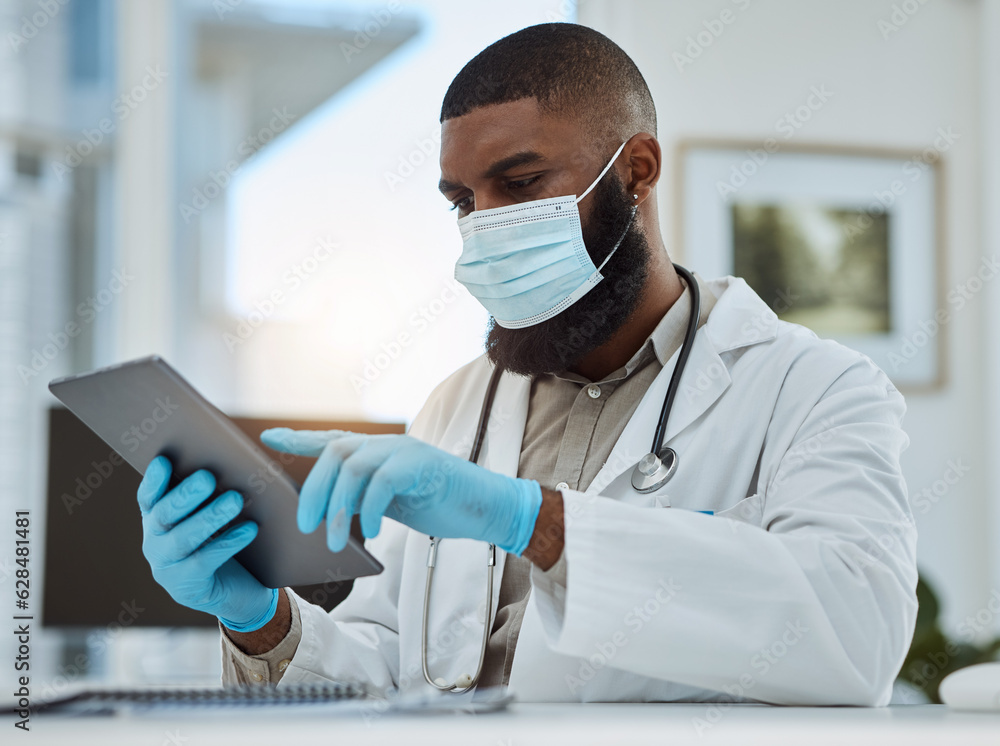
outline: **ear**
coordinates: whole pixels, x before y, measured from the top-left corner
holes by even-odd
[[[658,140],[652,135],[648,133],[637,133],[626,144],[623,154],[625,158],[625,172],[623,179],[631,199],[633,195],[637,195],[637,199],[630,200],[636,205],[640,204],[647,199],[658,181],[661,173],[662,153]]]

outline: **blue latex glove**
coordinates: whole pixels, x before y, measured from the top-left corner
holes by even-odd
[[[261,440],[272,449],[292,454],[319,457],[302,486],[297,514],[298,526],[305,534],[314,531],[327,517],[327,543],[332,551],[341,551],[348,542],[352,514],[360,514],[362,533],[367,539],[378,535],[383,514],[429,536],[448,538],[469,538],[493,543],[510,553],[521,555],[531,539],[542,498],[538,481],[505,477],[407,435],[368,435],[342,431],[297,431],[286,428],[273,428],[262,432]]]
[[[196,512],[191,513],[215,491],[216,482],[212,474],[204,469],[195,472],[170,491],[166,491],[172,471],[171,461],[161,455],[150,462],[137,492],[143,527],[143,553],[150,565],[155,580],[179,603],[190,608],[216,615],[225,626],[234,631],[246,632],[262,628],[275,615],[279,590],[266,588],[232,557],[257,537],[257,524],[248,521],[227,529],[224,533],[206,543],[209,537],[239,514],[243,505],[243,497],[235,491],[227,491]]]

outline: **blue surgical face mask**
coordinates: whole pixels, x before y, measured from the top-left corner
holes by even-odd
[[[458,221],[463,241],[463,251],[456,264],[455,276],[490,313],[501,327],[513,329],[531,326],[551,318],[575,303],[603,279],[600,270],[621,244],[628,227],[599,267],[595,266],[584,243],[578,204],[603,178],[625,146],[624,141],[597,178],[579,197],[571,195],[524,202],[508,206],[472,212]],[[633,205],[629,226],[637,211]]]

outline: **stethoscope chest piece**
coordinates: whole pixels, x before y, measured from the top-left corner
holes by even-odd
[[[678,459],[676,452],[672,448],[666,447],[661,450],[659,454],[649,453],[644,456],[633,470],[631,481],[633,488],[642,495],[658,490],[670,480],[676,470]]]

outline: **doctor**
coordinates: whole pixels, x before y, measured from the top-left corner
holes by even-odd
[[[261,437],[273,449],[320,457],[302,488],[297,521],[304,532],[323,526],[333,551],[345,546],[353,513],[386,571],[357,581],[348,599],[329,614],[286,589],[266,589],[231,559],[257,532],[249,522],[203,543],[240,511],[242,497],[228,492],[198,511],[215,486],[210,473],[199,471],[168,492],[169,460],[153,460],[139,489],[146,555],[156,578],[178,602],[216,614],[221,619],[225,682],[365,681],[375,692],[511,686],[524,701],[758,701],[783,704],[886,705],[915,625],[915,531],[898,457],[909,441],[899,426],[905,409],[901,395],[869,358],[783,321],[738,277],[704,280],[672,265],[659,230],[656,191],[663,163],[652,99],[641,73],[620,47],[591,29],[567,23],[526,28],[491,45],[466,65],[448,89],[442,108],[441,190],[456,210],[464,244],[455,275],[491,313],[485,355],[458,370],[435,389],[406,436],[272,430]],[[500,373],[475,464],[469,459],[494,370]],[[656,434],[663,442],[663,464],[645,462],[648,480],[636,470]],[[663,404],[680,357],[687,356],[662,429]],[[428,582],[429,537],[435,537],[433,578]]]

